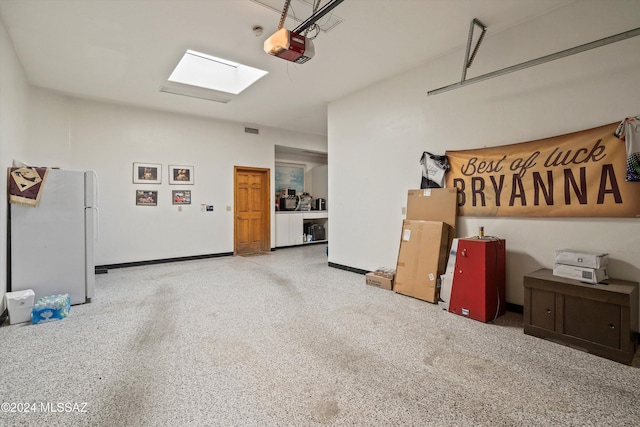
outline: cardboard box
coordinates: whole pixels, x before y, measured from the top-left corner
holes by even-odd
[[[448,245],[443,262],[445,266],[450,252],[453,240],[455,236],[458,197],[456,188],[429,188],[431,189],[409,190],[407,200],[407,211],[406,220],[440,221],[446,224],[451,228],[448,231]]]
[[[439,295],[438,280],[440,275],[444,273],[449,249],[449,238],[453,229],[443,222],[435,221],[404,220],[394,286],[395,292],[410,296],[434,303],[438,302]]]
[[[438,221],[443,222],[454,228],[456,219],[457,207],[457,188],[440,188],[442,189],[430,188],[432,189],[409,190],[407,200],[407,209],[406,220],[417,220]]]
[[[594,284],[598,283],[608,278],[608,273],[606,267],[598,269],[561,264],[554,264],[553,273],[556,276],[578,280],[582,282]]]
[[[393,279],[395,276],[395,268],[392,268],[380,267],[374,271],[371,272],[375,274],[376,275],[381,276]]]
[[[560,250],[556,250],[555,259],[555,263],[597,269],[603,268],[608,266],[609,258],[609,254],[597,252],[580,251],[569,249],[562,249]]]
[[[394,287],[394,291],[430,302],[437,303],[439,299],[439,276],[444,274],[449,253],[455,233],[455,227],[457,208],[457,188],[445,188],[441,189],[431,188],[432,189],[408,190],[407,213],[403,226]]]
[[[393,290],[394,279],[375,274],[375,272],[371,272],[366,274],[366,283],[367,285],[389,290]]]

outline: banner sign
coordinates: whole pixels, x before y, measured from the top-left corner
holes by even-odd
[[[446,187],[458,187],[458,215],[498,217],[516,216],[539,217],[640,217],[640,183],[625,181],[627,160],[625,143],[613,135],[618,123],[616,123],[587,130],[540,140],[497,147],[462,151],[446,151],[451,170],[447,173]]]

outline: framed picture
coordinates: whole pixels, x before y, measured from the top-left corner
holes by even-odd
[[[136,205],[141,206],[156,206],[158,197],[158,191],[136,190]]]
[[[194,184],[194,175],[193,177],[194,170],[193,166],[183,166],[169,165],[169,184]]]
[[[161,164],[139,163],[133,163],[133,183],[152,184],[161,184]]]
[[[305,169],[304,165],[284,164],[275,163],[275,185],[276,192],[286,188],[289,189],[295,189],[298,194],[304,193],[304,185]]]
[[[191,204],[191,190],[172,190],[172,204],[175,205],[186,205]]]

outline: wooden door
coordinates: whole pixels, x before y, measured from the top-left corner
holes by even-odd
[[[234,254],[239,255],[244,255],[252,253],[270,251],[270,169],[234,166],[234,209],[235,213],[234,230]]]

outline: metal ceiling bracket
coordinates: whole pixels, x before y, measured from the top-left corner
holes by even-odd
[[[471,66],[486,32],[487,28],[483,23],[478,20],[479,19],[474,18],[471,22],[469,30],[468,38],[465,57],[463,67],[461,82],[465,82],[467,70]],[[477,42],[472,53],[470,54],[474,31],[476,26],[480,28],[481,32]]]
[[[640,27],[631,30],[568,49],[551,54],[505,68],[476,77],[456,83],[427,92],[427,96],[434,95],[486,80],[503,75],[562,58],[624,40],[640,35]]]
[[[313,14],[292,31],[295,33],[300,34],[304,31],[309,28],[315,23],[323,17],[337,6],[345,0],[332,0],[324,6],[319,10]]]

